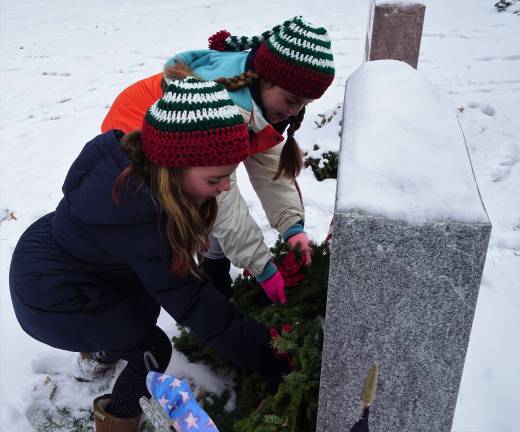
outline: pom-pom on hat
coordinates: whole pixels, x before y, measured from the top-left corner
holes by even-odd
[[[212,81],[202,81],[192,77],[172,82],[165,90],[164,95],[150,107],[145,116],[141,133],[144,153],[153,164],[163,167],[221,166],[239,163],[248,157],[249,139],[247,127],[241,114],[230,98],[228,92],[222,85]]]
[[[322,96],[333,80],[335,71],[330,39],[325,28],[316,26],[304,20],[300,15],[263,33],[259,36],[249,37],[243,37],[232,36],[228,31],[224,30],[218,32],[209,38],[209,48],[222,51],[241,51],[259,46],[254,56],[252,66],[254,71],[263,78],[298,96],[307,98],[316,99]]]

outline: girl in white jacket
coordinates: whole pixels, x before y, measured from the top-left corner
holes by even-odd
[[[293,136],[304,117],[305,105],[322,96],[334,79],[334,66],[330,40],[325,29],[307,22],[301,17],[296,17],[252,38],[231,36],[228,31],[221,31],[209,38],[210,50],[189,51],[176,55],[167,62],[163,73],[142,80],[125,89],[115,100],[102,125],[102,132],[114,128],[127,132],[140,127],[143,112],[160,96],[165,85],[173,80],[192,75],[208,80],[216,80],[226,86],[232,99],[240,109],[250,131],[250,155],[244,162],[248,175],[266,213],[269,222],[292,247],[300,244],[308,266],[312,260],[309,239],[304,230],[304,210],[300,191],[295,179],[302,167],[303,157]],[[250,215],[233,176],[230,190],[220,195],[217,219],[212,232],[210,248],[201,266],[226,296],[231,297],[230,260],[235,266],[247,269],[257,279],[271,301],[285,303],[284,281],[271,256],[260,229]],[[288,126],[286,140],[282,135]]]

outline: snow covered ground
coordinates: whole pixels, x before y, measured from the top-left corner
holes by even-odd
[[[337,71],[336,80],[323,98],[310,105],[298,137],[303,148],[310,151],[316,143],[324,151],[338,147],[339,115],[321,129],[316,127],[323,113],[330,115],[342,101],[345,80],[362,60],[368,11],[367,0],[307,0],[280,2],[274,0],[230,2],[215,0],[100,1],[24,0],[19,2],[0,0],[0,221],[0,430],[13,432],[32,430],[36,415],[53,403],[66,401],[73,412],[87,408],[98,390],[63,379],[71,371],[74,355],[47,347],[31,339],[20,328],[14,316],[9,296],[8,271],[12,252],[20,235],[33,221],[54,208],[61,198],[61,185],[69,166],[86,141],[96,135],[109,105],[120,90],[139,79],[160,71],[164,61],[176,52],[207,47],[207,36],[224,27],[236,34],[255,35],[296,14],[327,27],[332,38]],[[518,112],[520,101],[520,17],[509,10],[497,14],[492,0],[451,1],[428,0],[418,69],[448,96],[460,114],[480,190],[493,227],[453,428],[457,432],[520,431],[520,367],[520,313],[520,124]],[[300,177],[306,205],[308,231],[314,240],[324,239],[333,212],[335,187],[333,179],[318,183],[309,168]],[[243,169],[239,171],[239,183],[253,214],[264,229],[267,241],[273,243],[277,235],[271,230]],[[221,385],[202,368],[188,364],[176,354],[169,371],[191,376],[211,389]],[[170,335],[176,332],[172,319],[161,315],[161,324]],[[57,388],[44,382],[49,374]],[[8,217],[13,211],[17,220]]]

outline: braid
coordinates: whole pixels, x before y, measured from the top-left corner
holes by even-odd
[[[277,172],[273,179],[274,181],[280,177],[287,178],[294,181],[300,172],[303,166],[303,154],[299,146],[294,137],[294,133],[299,129],[303,120],[305,113],[305,107],[303,107],[296,116],[291,117],[289,127],[287,133],[288,137],[283,147]]]
[[[229,91],[235,91],[259,80],[259,78],[257,74],[250,70],[239,75],[232,77],[222,77],[214,80],[214,81],[223,85]],[[185,78],[191,76],[201,80],[203,79],[198,76],[184,63],[178,61],[174,64],[165,66],[163,82],[160,83],[165,86],[171,81]]]
[[[230,78],[224,77],[219,78],[214,81],[221,84],[229,91],[235,91],[240,89],[254,82],[260,80],[257,74],[250,70],[238,75]]]
[[[185,63],[178,61],[177,60],[174,64],[166,65],[164,69],[164,79],[166,84],[172,83],[171,81],[184,79],[190,76],[192,76],[200,80],[202,79],[196,75]]]

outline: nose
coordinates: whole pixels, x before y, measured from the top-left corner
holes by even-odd
[[[220,192],[227,191],[230,189],[230,178],[229,176],[222,179],[221,180],[219,184],[218,189]]]
[[[294,116],[298,114],[303,107],[305,105],[302,103],[298,103],[300,104],[295,104],[290,106],[288,111],[291,116]]]

